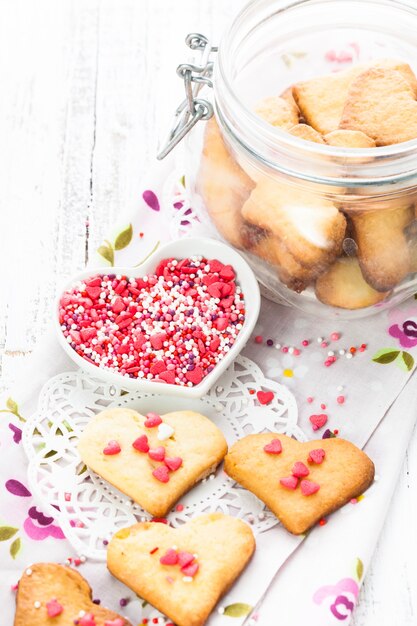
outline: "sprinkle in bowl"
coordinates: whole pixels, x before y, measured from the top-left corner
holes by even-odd
[[[78,274],[71,279],[57,298],[54,319],[54,324],[59,342],[76,365],[85,371],[110,383],[121,384],[127,389],[195,398],[204,396],[246,344],[258,318],[260,305],[260,294],[256,278],[246,261],[233,249],[216,240],[204,238],[186,238],[163,245],[138,268],[112,267],[87,270]]]

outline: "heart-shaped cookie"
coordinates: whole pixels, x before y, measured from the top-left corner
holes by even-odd
[[[79,626],[131,626],[130,622],[116,613],[92,602],[92,591],[85,579],[76,571],[68,567],[53,563],[37,563],[26,569],[19,582],[16,598],[16,609],[14,626],[44,626],[49,623],[58,626],[69,626],[75,624]]]
[[[259,287],[252,271],[244,259],[229,247],[217,241],[202,238],[188,239],[164,245],[138,268],[113,268],[105,270],[88,270],[73,278],[58,299],[54,322],[59,342],[77,365],[91,374],[127,388],[146,390],[150,392],[192,397],[202,397],[238,354],[249,338],[257,319],[260,305]],[[245,301],[245,293],[251,294],[249,301]]]
[[[350,442],[340,439],[332,438],[301,443],[289,437],[280,434],[267,433],[246,436],[233,445],[225,459],[225,471],[231,477],[262,500],[280,520],[287,530],[294,534],[303,534],[323,517],[338,509],[350,500],[362,494],[372,483],[374,476],[374,465],[367,455]],[[278,445],[270,445],[277,440],[281,443],[281,453]]]
[[[112,408],[97,414],[89,423],[80,438],[78,446],[79,455],[87,466],[136,502],[152,515],[158,517],[165,516],[177,500],[197,482],[212,472],[224,457],[227,451],[227,443],[221,431],[206,416],[190,411],[180,411],[159,416],[155,414],[142,415],[133,410],[122,408]]]
[[[177,529],[158,523],[140,523],[116,533],[108,545],[107,564],[110,572],[135,592],[170,618],[179,626],[202,626],[217,602],[232,584],[247,564],[255,549],[255,541],[250,527],[239,519],[218,513],[199,516]]]
[[[351,84],[341,118],[340,129],[360,130],[374,140],[377,146],[385,146],[410,140],[417,137],[417,104],[413,90],[409,83],[402,73],[394,69],[382,67],[372,67],[358,76]]]

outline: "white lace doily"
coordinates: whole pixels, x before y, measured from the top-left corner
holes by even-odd
[[[92,558],[105,559],[105,543],[119,529],[150,517],[137,504],[85,467],[80,460],[77,450],[78,438],[85,425],[93,415],[110,406],[125,406],[145,413],[152,410],[161,414],[184,408],[184,399],[137,392],[128,393],[121,388],[101,382],[79,370],[58,375],[45,385],[40,395],[37,413],[27,421],[23,434],[23,444],[29,459],[28,478],[30,489],[46,510],[56,518],[67,538],[78,552]],[[239,356],[222,377],[220,383],[201,399],[187,400],[187,409],[200,412],[211,418],[223,432],[229,445],[246,434],[265,431],[284,433],[299,440],[307,439],[297,425],[297,407],[293,395],[277,382],[265,379],[260,369],[249,359]],[[176,527],[198,513],[218,511],[240,517],[251,523],[256,534],[277,524],[277,520],[254,495],[239,486],[229,479],[220,467],[213,475],[201,482],[181,498],[182,511],[173,510],[168,516],[169,522]],[[274,391],[274,399],[267,405],[260,405],[255,392],[262,389]]]

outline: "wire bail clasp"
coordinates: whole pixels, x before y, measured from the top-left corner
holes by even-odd
[[[192,50],[200,53],[199,63],[183,63],[177,67],[177,75],[184,80],[185,98],[176,110],[172,127],[164,146],[157,155],[158,160],[164,159],[195,125],[200,120],[209,120],[213,114],[213,106],[207,99],[197,98],[202,86],[214,87],[212,82],[213,64],[211,54],[217,52],[217,47],[212,46],[206,36],[196,33],[190,33],[185,40],[187,46]]]

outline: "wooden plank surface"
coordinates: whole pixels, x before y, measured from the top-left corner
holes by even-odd
[[[0,5],[0,83],[2,87],[0,102],[0,168],[2,181],[0,199],[1,266],[0,341],[1,388],[5,388],[13,381],[22,363],[40,340],[47,326],[55,291],[63,276],[81,269],[119,213],[134,206],[139,192],[141,176],[154,160],[159,138],[164,136],[172,112],[182,92],[174,68],[185,58],[184,36],[191,31],[200,31],[218,39],[227,21],[245,3],[241,0],[44,0],[36,2],[20,0],[1,0]],[[353,621],[354,626],[417,625],[417,435],[411,442],[398,487]]]

